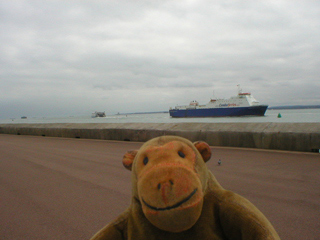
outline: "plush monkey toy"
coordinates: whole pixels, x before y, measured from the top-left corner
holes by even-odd
[[[198,142],[192,143],[186,139],[174,136],[163,136],[148,141],[137,151],[131,151],[126,153],[123,159],[123,165],[132,172],[132,202],[128,209],[115,220],[106,226],[93,236],[92,240],[186,240],[220,240],[224,239],[259,240],[269,240],[280,239],[273,227],[263,214],[251,203],[246,199],[232,192],[222,188],[205,164],[211,157],[211,148],[204,142]]]

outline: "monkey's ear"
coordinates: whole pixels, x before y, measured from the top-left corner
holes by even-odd
[[[206,142],[200,141],[196,141],[198,142],[194,142],[194,146],[195,146],[202,156],[202,157],[205,162],[209,161],[209,160],[211,157],[212,152],[210,147]]]
[[[132,165],[135,157],[138,151],[136,150],[132,150],[134,151],[128,151],[123,157],[122,162],[125,168],[131,171],[132,169]]]

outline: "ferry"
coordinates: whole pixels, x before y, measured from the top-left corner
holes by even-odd
[[[173,108],[170,108],[169,112],[170,116],[174,118],[211,117],[227,117],[250,116],[264,116],[267,109],[269,105],[264,105],[259,103],[250,93],[244,93],[238,84],[238,94],[228,99],[211,99],[208,103],[204,105],[200,105],[197,101],[191,101],[189,105],[177,106]]]

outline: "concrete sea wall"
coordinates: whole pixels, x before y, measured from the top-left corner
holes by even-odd
[[[196,141],[200,140],[205,141],[212,146],[238,147],[268,149],[311,152],[319,152],[320,146],[320,123],[96,123],[55,123],[53,124],[0,124],[0,133],[6,134],[29,135],[74,138],[82,138],[112,140],[127,141],[136,141],[143,142],[155,137],[165,135],[175,135],[184,137],[192,141]]]

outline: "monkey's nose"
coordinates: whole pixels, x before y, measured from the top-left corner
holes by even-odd
[[[160,182],[157,186],[158,190],[159,190],[165,186],[168,187],[166,186],[170,186],[174,185],[174,183],[172,179],[169,180],[165,182],[161,183]]]

